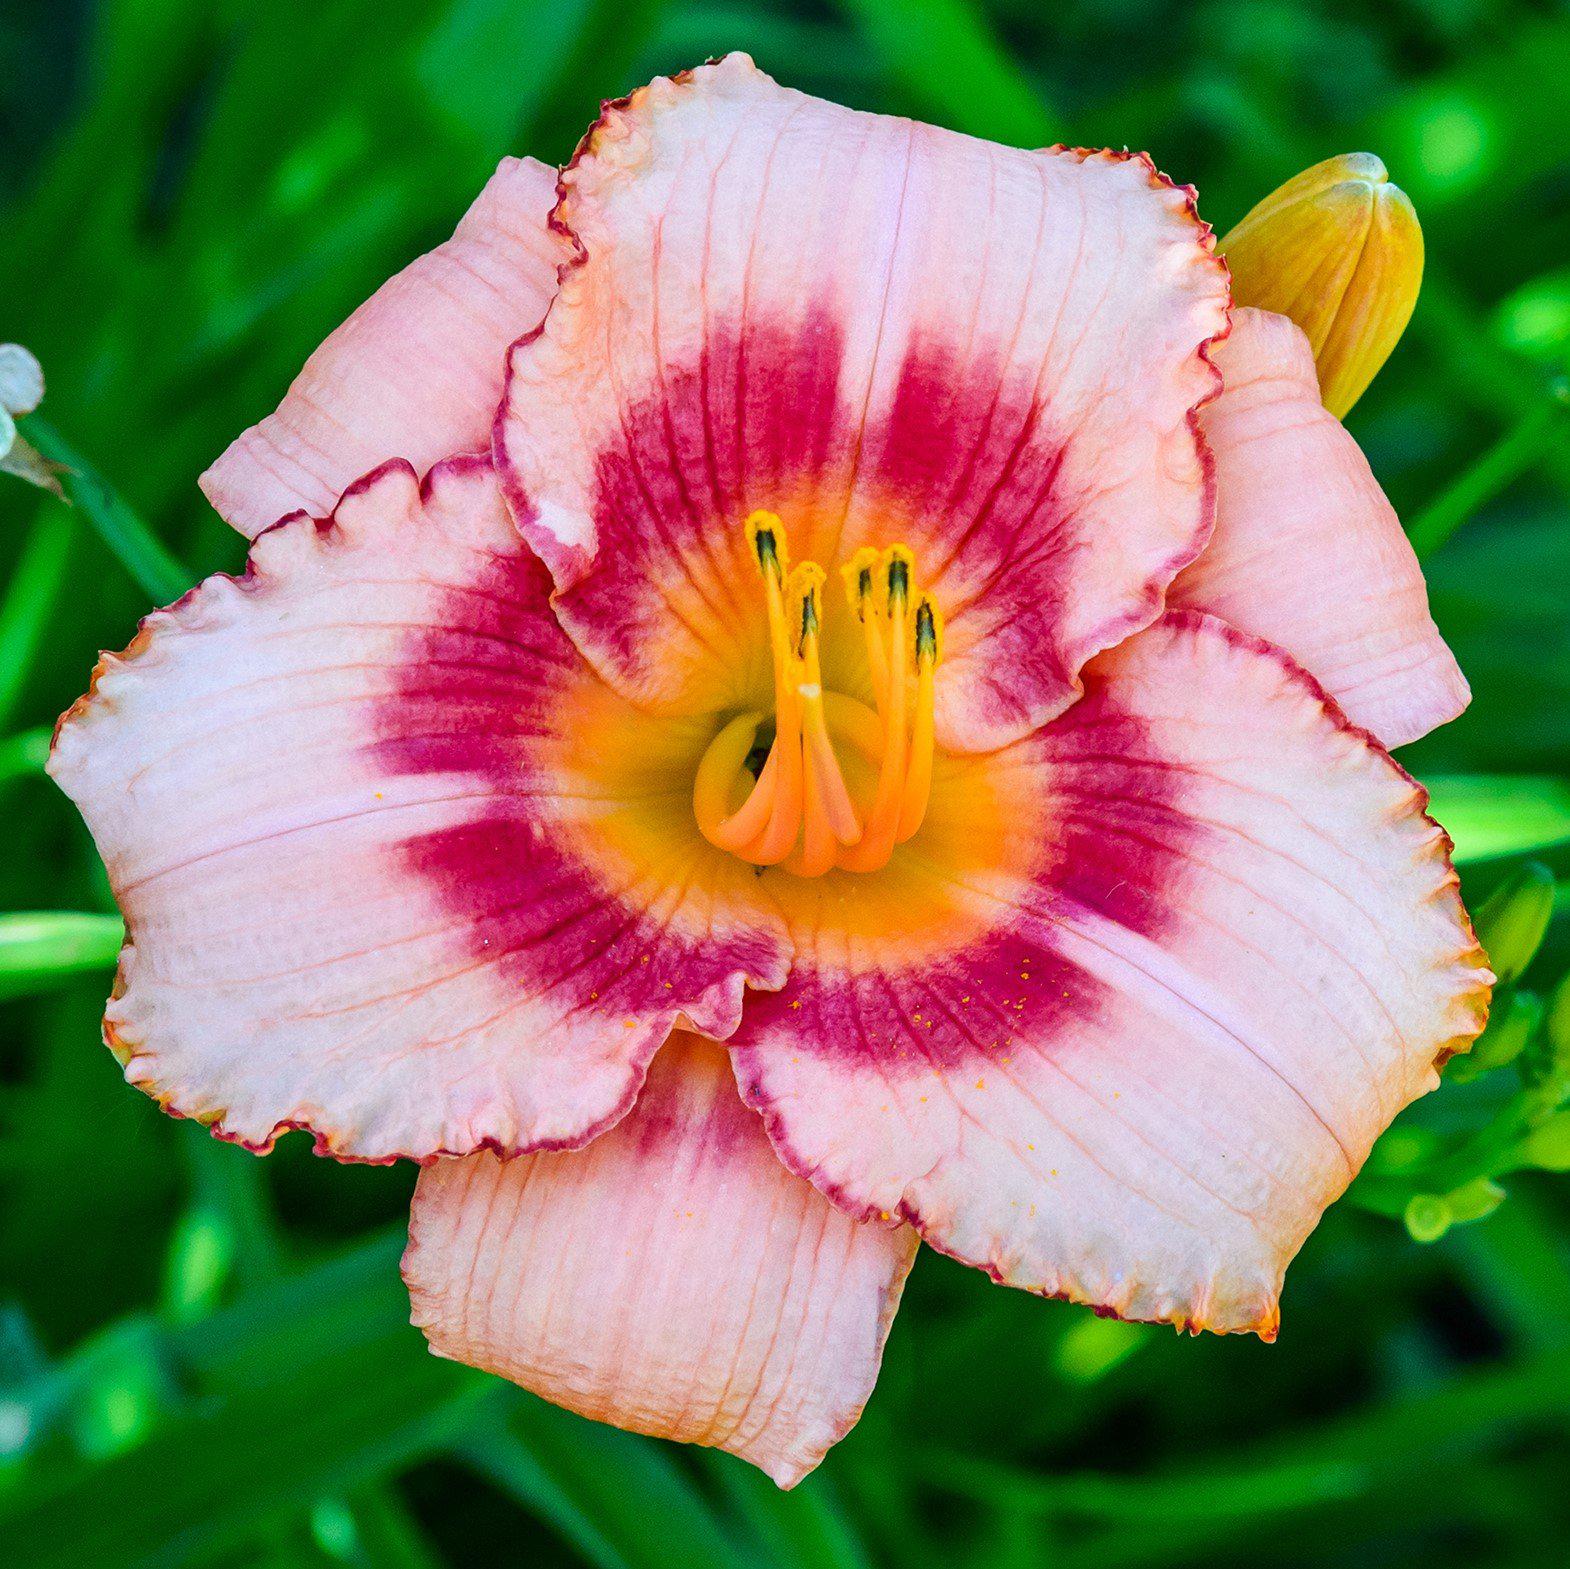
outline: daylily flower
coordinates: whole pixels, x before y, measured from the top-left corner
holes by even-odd
[[[785,91],[737,55],[609,104],[563,173],[508,159],[449,241],[388,283],[314,354],[278,410],[240,438],[203,479],[209,497],[255,543],[243,578],[215,577],[148,621],[61,724],[52,767],[96,834],[130,932],[105,1029],[131,1083],[258,1152],[293,1127],[342,1160],[421,1160],[405,1273],[431,1345],[606,1422],[734,1450],[790,1485],[850,1427],[866,1398],[918,1238],[1008,1284],[1137,1319],[1274,1337],[1284,1267],[1391,1120],[1481,1028],[1489,979],[1423,792],[1385,752],[1457,714],[1468,692],[1429,616],[1419,567],[1355,443],[1321,404],[1308,342],[1285,317],[1238,310],[1192,196],[1135,153],[1013,150]]]

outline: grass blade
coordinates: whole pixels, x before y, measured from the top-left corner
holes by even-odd
[[[34,415],[22,422],[28,440],[50,461],[61,466],[60,481],[67,498],[87,520],[138,586],[159,605],[181,597],[195,582],[193,574],[181,565],[132,508],[48,422]]]

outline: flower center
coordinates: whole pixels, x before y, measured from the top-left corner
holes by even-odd
[[[862,548],[842,569],[849,606],[860,623],[877,711],[846,695],[823,691],[820,651],[824,570],[811,560],[789,568],[783,525],[773,513],[754,512],[745,523],[747,538],[762,577],[770,632],[775,698],[772,742],[759,745],[764,713],[740,713],[721,729],[702,758],[694,784],[694,812],[707,840],[758,866],[778,865],[797,876],[818,876],[836,867],[861,873],[886,866],[896,845],[915,835],[925,815],[932,781],[935,673],[940,658],[941,618],[929,594],[914,592],[914,559],[908,547]],[[864,762],[865,786],[856,794],[848,787],[839,748],[848,748]]]

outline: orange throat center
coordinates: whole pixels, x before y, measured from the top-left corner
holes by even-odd
[[[783,525],[772,513],[755,512],[745,521],[746,536],[764,585],[773,665],[775,734],[759,769],[752,769],[765,716],[760,710],[738,714],[722,727],[704,754],[694,782],[693,803],[698,826],[708,841],[757,866],[776,866],[803,878],[821,875],[836,867],[861,873],[879,870],[920,827],[926,812],[933,770],[935,679],[941,653],[941,618],[930,595],[915,592],[915,559],[904,545],[860,549],[842,569],[847,599],[861,627],[877,711],[851,697],[823,690],[820,649],[825,572],[813,561],[789,569]],[[869,783],[856,797],[847,784],[836,743],[860,755]]]

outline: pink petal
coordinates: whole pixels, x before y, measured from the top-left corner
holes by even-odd
[[[839,107],[779,87],[738,54],[610,105],[563,176],[555,222],[580,248],[540,332],[514,346],[496,446],[516,516],[556,578],[562,622],[604,676],[641,701],[685,711],[748,698],[768,670],[761,607],[740,526],[755,507],[783,517],[795,553],[832,567],[860,543],[909,543],[948,620],[948,656],[939,727],[953,745],[990,748],[1025,732],[1071,702],[1082,662],[1155,617],[1167,582],[1196,553],[1211,527],[1211,495],[1193,412],[1218,386],[1205,346],[1226,328],[1227,282],[1187,191],[1170,185],[1143,156],[1064,150],[1025,152]]]
[[[724,1054],[694,1037],[677,1035],[656,1059],[635,1110],[587,1150],[500,1162],[487,1154],[427,1166],[416,1190],[404,1267],[417,1323],[437,1353],[496,1372],[573,1411],[635,1431],[723,1448],[759,1466],[785,1488],[797,1483],[853,1425],[871,1392],[916,1241],[910,1229],[858,1224],[779,1164],[756,1117],[741,1105]]]
[[[537,326],[554,291],[561,244],[544,222],[555,199],[555,171],[532,159],[507,158],[502,163],[448,241],[411,263],[349,317],[311,356],[276,411],[242,434],[201,478],[202,488],[218,512],[249,537],[296,509],[323,516],[350,482],[390,458],[404,458],[422,472],[452,452],[487,451],[506,349],[518,335]]]
[[[935,834],[924,887],[913,881],[902,896],[903,924],[849,907],[831,887],[792,913],[798,950],[812,952],[779,994],[751,999],[733,1047],[745,1098],[762,1112],[785,1161],[855,1214],[902,1214],[934,1245],[1012,1285],[1095,1304],[1127,1317],[1274,1336],[1283,1269],[1398,1110],[1437,1083],[1436,1065],[1479,1031],[1490,979],[1459,900],[1445,835],[1424,813],[1424,793],[1278,650],[1207,616],[1173,614],[1088,667],[1086,696],[1057,721],[998,757],[970,760],[969,789],[934,791]]]
[[[421,487],[405,464],[388,465],[345,496],[328,523],[298,517],[260,535],[244,578],[215,577],[146,622],[126,655],[105,657],[91,692],[62,721],[50,766],[93,829],[130,932],[105,1030],[130,1079],[172,1109],[260,1149],[288,1126],[312,1129],[323,1151],[361,1160],[577,1144],[629,1107],[648,1061],[680,1016],[715,1036],[735,1028],[745,980],[777,985],[785,970],[777,918],[741,907],[756,896],[750,869],[699,844],[688,797],[698,738],[630,710],[592,675],[549,616],[546,575],[513,530],[487,459],[441,464]]]
[[[1284,648],[1320,680],[1353,719],[1389,747],[1404,744],[1457,716],[1469,702],[1469,687],[1431,619],[1422,571],[1391,507],[1352,436],[1322,405],[1312,352],[1302,332],[1285,317],[1254,309],[1237,311],[1232,334],[1216,351],[1226,390],[1201,416],[1216,462],[1218,505],[1215,533],[1207,550],[1174,582],[1169,603],[1209,611]]]

